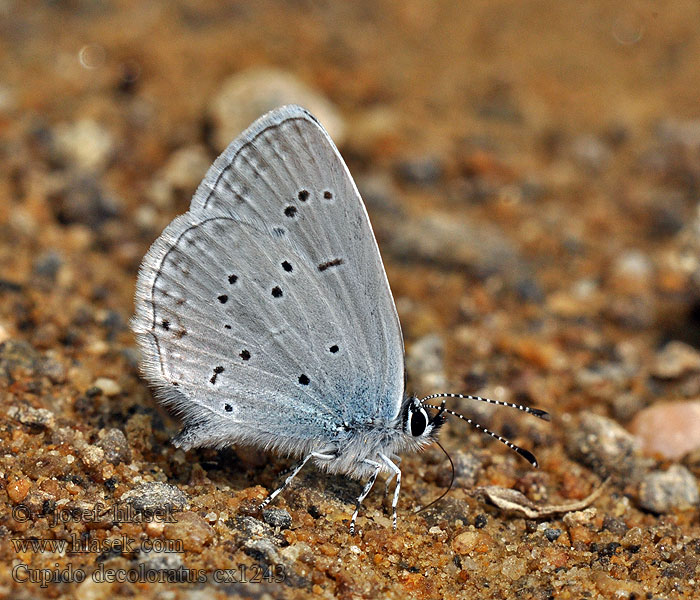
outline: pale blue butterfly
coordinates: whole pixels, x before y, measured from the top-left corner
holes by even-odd
[[[426,403],[437,397],[469,398],[514,407],[546,419],[545,411],[477,397],[445,393],[421,399],[405,394],[404,349],[400,324],[379,251],[364,204],[340,154],[321,124],[306,109],[288,105],[264,115],[239,136],[211,166],[193,198],[188,212],[172,221],[150,248],[139,270],[133,326],[142,356],[142,371],[161,401],[181,415],[186,426],[174,441],[179,447],[245,445],[303,458],[280,487],[269,495],[260,508],[271,502],[309,460],[328,472],[367,479],[349,525],[353,533],[359,508],[382,470],[396,480],[392,505],[394,528],[401,481],[399,453],[418,450],[433,442],[447,415],[456,415],[505,443],[536,466],[535,456],[445,407]]]

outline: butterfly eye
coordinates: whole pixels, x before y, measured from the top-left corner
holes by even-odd
[[[415,437],[419,437],[424,434],[428,425],[428,416],[424,408],[421,407],[416,410],[410,409],[406,426],[407,433],[409,433]]]

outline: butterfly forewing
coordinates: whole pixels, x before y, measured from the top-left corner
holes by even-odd
[[[338,150],[318,122],[300,107],[284,107],[262,117],[228,147],[212,166],[193,199],[189,212],[173,221],[148,252],[139,274],[135,328],[146,361],[143,371],[165,399],[181,411],[191,426],[183,445],[235,442],[280,445],[284,439],[326,439],[338,424],[396,416],[403,394],[403,345],[398,319],[374,236],[363,204]]]

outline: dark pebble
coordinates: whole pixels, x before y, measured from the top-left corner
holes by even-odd
[[[474,522],[474,527],[477,529],[481,529],[485,527],[488,522],[488,518],[484,513],[477,515]]]
[[[10,418],[14,418],[23,424],[36,429],[52,429],[55,424],[55,416],[51,411],[42,408],[38,409],[31,407],[22,406],[22,407],[13,406],[8,410],[7,414]]]
[[[55,207],[55,214],[58,221],[63,225],[78,224],[86,225],[94,229],[99,227],[107,221],[116,217],[121,213],[116,201],[105,193],[98,181],[92,178],[81,178],[68,184],[52,198],[51,205]]]
[[[39,256],[34,262],[32,269],[33,275],[44,278],[52,282],[54,282],[58,272],[63,263],[62,257],[56,251],[47,251]]]
[[[454,485],[458,487],[470,488],[475,485],[479,473],[483,466],[483,460],[478,452],[459,450],[454,454],[453,461],[455,472],[455,478]]]
[[[629,529],[625,522],[621,519],[606,515],[603,521],[603,529],[607,530],[616,535],[623,536]]]
[[[287,510],[283,509],[271,508],[273,509],[266,509],[262,511],[263,520],[270,526],[282,529],[288,529],[292,523],[292,518]]]
[[[545,295],[542,288],[536,280],[532,278],[524,278],[517,282],[515,286],[516,292],[521,300],[536,304],[540,304],[544,301]]]
[[[548,541],[553,542],[557,540],[562,534],[562,530],[558,528],[548,528],[543,531],[545,536]]]
[[[121,496],[120,501],[130,503],[137,512],[180,510],[186,506],[188,502],[185,494],[176,487],[170,484],[159,482],[149,482],[141,485],[127,492]]]
[[[21,375],[21,370],[30,375],[45,375],[53,382],[61,382],[65,375],[65,371],[62,365],[54,360],[43,357],[36,349],[24,340],[8,340],[0,344],[0,377],[4,376],[10,380],[14,380]]]
[[[122,431],[115,428],[103,430],[98,435],[100,436],[95,445],[103,449],[105,459],[112,464],[116,465],[123,462],[127,463],[131,461],[131,454],[127,439]]]

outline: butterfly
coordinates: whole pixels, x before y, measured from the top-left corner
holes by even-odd
[[[153,243],[139,269],[132,326],[142,355],[142,372],[160,401],[182,417],[185,427],[173,442],[180,447],[244,445],[301,459],[284,482],[263,501],[261,509],[274,499],[310,460],[321,470],[366,480],[349,525],[354,534],[359,508],[382,471],[395,481],[392,508],[394,528],[401,483],[400,454],[432,444],[448,415],[463,419],[507,444],[536,466],[535,456],[445,407],[445,397],[470,398],[517,408],[546,420],[547,413],[537,409],[472,396],[439,394],[420,399],[405,392],[404,345],[399,320],[375,237],[361,196],[336,146],[318,120],[302,107],[291,105],[276,109],[259,118],[218,157],[197,189],[188,211],[174,219]],[[428,403],[442,397],[440,406]]]

